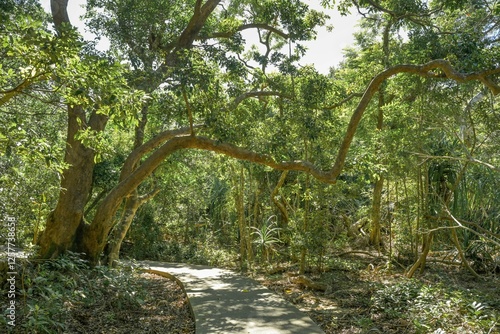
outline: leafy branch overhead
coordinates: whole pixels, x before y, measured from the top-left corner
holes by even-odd
[[[87,0],[83,23],[97,38],[89,42],[81,36],[68,15],[70,0],[52,0],[50,13],[46,13],[38,0],[5,0],[0,2],[0,216],[16,217],[16,246],[36,245],[37,256],[45,261],[23,293],[18,310],[30,322],[17,331],[39,332],[72,331],[66,316],[79,315],[71,320],[78,327],[90,304],[108,306],[105,293],[97,300],[89,300],[87,292],[66,300],[74,283],[72,270],[88,262],[104,275],[95,292],[107,291],[115,283],[99,264],[116,265],[122,257],[234,267],[256,273],[261,269],[274,276],[267,283],[288,299],[311,311],[310,315],[328,332],[443,332],[496,332],[500,312],[497,295],[500,254],[500,7],[497,0],[314,0]],[[352,13],[359,20],[352,44],[344,49],[342,60],[323,73],[303,56],[308,52],[329,57],[329,46],[339,43],[340,23],[331,18]],[[484,287],[491,299],[435,283],[441,271],[449,277],[439,282],[458,284],[464,276],[467,290],[471,287],[470,274],[479,279],[473,285]],[[118,271],[126,281],[123,289],[111,288],[127,298],[111,298],[113,303],[129,300],[137,310],[150,306],[126,287],[132,278]],[[326,25],[328,38],[318,46],[309,42],[322,35]],[[109,49],[99,50],[96,46],[99,38],[109,39]],[[70,282],[69,286],[51,286],[50,277]],[[411,278],[437,267],[423,282]],[[112,311],[102,322],[126,313]],[[49,305],[38,302],[49,295]],[[69,274],[53,276],[62,269]],[[0,236],[8,228],[0,225]]]
[[[0,70],[1,148],[10,157],[19,153],[21,167],[41,157],[60,174],[51,175],[55,195],[37,215],[37,224],[45,231],[37,237],[41,257],[51,258],[69,249],[83,251],[96,264],[105,248],[108,262],[113,262],[137,211],[163,195],[156,190],[173,186],[160,180],[170,178],[169,163],[193,169],[196,161],[185,158],[184,154],[203,154],[207,167],[218,162],[217,154],[249,162],[239,176],[237,210],[242,243],[253,244],[245,230],[245,212],[253,210],[255,217],[262,213],[258,205],[260,193],[269,192],[270,203],[278,212],[268,212],[267,218],[278,213],[280,225],[303,223],[300,227],[302,267],[307,256],[306,243],[321,243],[308,237],[309,228],[322,229],[311,222],[333,205],[325,203],[316,181],[329,185],[346,183],[376,184],[371,211],[376,222],[385,190],[384,180],[402,179],[406,188],[425,188],[420,184],[407,184],[407,177],[426,174],[408,166],[420,166],[414,159],[446,156],[432,185],[426,190],[434,192],[435,199],[417,202],[450,205],[453,193],[467,177],[469,165],[497,170],[496,154],[494,138],[500,88],[498,5],[492,2],[444,1],[338,1],[322,1],[324,6],[346,13],[351,10],[361,13],[360,33],[355,34],[355,45],[345,50],[344,61],[333,65],[328,76],[301,60],[306,51],[304,42],[314,40],[320,28],[328,23],[328,15],[309,6],[307,1],[201,0],[178,1],[162,0],[88,0],[85,17],[88,27],[99,37],[109,38],[110,50],[96,51],[95,44],[83,40],[69,20],[66,0],[51,0],[52,16],[47,16],[36,2],[24,7],[11,1],[2,14],[1,54]],[[252,191],[256,205],[245,207],[245,173],[258,173],[249,178],[267,180]],[[423,139],[442,134],[462,146],[450,149],[438,139],[435,148]],[[272,170],[284,171],[279,181],[268,176]],[[192,211],[201,219],[215,208]],[[422,208],[410,208],[407,214],[427,212]],[[443,121],[427,120],[433,115],[443,115]],[[215,224],[232,220],[218,215]],[[428,212],[447,212],[435,206]],[[457,216],[457,222],[473,219]],[[335,29],[330,43],[336,43]],[[113,171],[99,172],[103,166]],[[105,175],[111,180],[107,183],[101,179]]]

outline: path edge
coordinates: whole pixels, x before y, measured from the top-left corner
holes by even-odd
[[[175,276],[167,272],[159,270],[153,269],[141,268],[140,271],[143,272],[157,275],[168,279],[175,282],[176,283],[180,286],[184,293],[187,299],[190,311],[192,316],[194,320],[195,332],[196,330],[196,319],[192,305],[183,283]]]

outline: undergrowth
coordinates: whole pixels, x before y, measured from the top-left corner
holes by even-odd
[[[385,286],[374,293],[371,299],[371,318],[372,324],[377,322],[386,321],[404,320],[408,332],[417,333],[434,333],[438,334],[451,333],[472,333],[476,334],[483,333],[498,333],[500,322],[500,311],[494,307],[498,301],[495,297],[480,295],[469,290],[452,288],[441,283],[429,284],[416,280],[404,280],[394,284]]]
[[[4,313],[0,320],[0,327],[8,329],[10,333],[60,333],[67,332],[67,325],[73,315],[72,311],[77,304],[79,308],[102,308],[104,317],[108,317],[114,310],[121,309],[132,311],[139,309],[144,300],[145,292],[136,282],[138,281],[137,273],[132,270],[116,270],[101,266],[92,268],[76,253],[69,252],[55,260],[46,261],[40,264],[26,263],[16,282],[16,312],[15,327],[8,325],[7,310],[3,307]],[[3,306],[8,304],[7,296],[4,292],[1,297]]]

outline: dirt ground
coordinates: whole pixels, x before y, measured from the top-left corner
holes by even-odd
[[[500,315],[500,277],[490,276],[480,280],[463,270],[441,267],[434,264],[421,275],[409,281],[400,268],[387,269],[386,262],[369,257],[352,255],[338,260],[324,272],[313,272],[306,273],[307,280],[301,279],[295,267],[289,267],[277,273],[261,273],[254,277],[264,285],[279,294],[305,312],[327,333],[346,334],[371,333],[434,333],[438,334],[451,333],[500,333],[500,318],[497,318],[497,324],[484,325],[485,330],[473,325],[482,321],[481,316],[486,317],[486,311],[472,320],[469,314],[448,315],[458,309],[457,305],[465,305],[468,301],[455,301],[454,296],[462,296],[462,292],[468,295],[474,295],[479,300],[486,301],[490,318],[492,314]],[[429,300],[423,307],[431,310],[424,310],[426,313],[435,312],[435,317],[442,317],[447,319],[434,321],[442,323],[441,327],[434,329],[430,326],[416,326],[409,314],[405,314],[404,306],[400,313],[391,315],[385,310],[374,309],[374,298],[380,298],[380,291],[389,286],[401,287],[408,286],[430,287],[429,291],[437,293],[433,298],[437,301]],[[449,291],[451,302],[439,297],[439,291]],[[443,299],[444,309],[433,310],[433,305],[441,303],[439,299]],[[395,288],[395,294],[408,292]],[[448,311],[445,306],[450,303],[456,303],[454,309],[451,304]],[[483,311],[483,306],[478,306],[479,312]],[[394,296],[394,303],[398,303],[397,297]]]
[[[194,321],[186,295],[178,285],[170,280],[151,274],[143,273],[139,275],[142,279],[141,284],[147,293],[139,308],[134,305],[116,305],[119,300],[111,296],[106,300],[97,302],[94,308],[82,305],[67,306],[71,309],[71,319],[68,324],[68,330],[64,333],[79,334],[128,334],[145,333],[152,334],[156,333],[183,334],[194,333]]]
[[[452,333],[489,334],[500,333],[500,278],[491,275],[479,280],[463,270],[431,264],[424,274],[412,280],[405,278],[402,268],[388,268],[387,261],[370,256],[352,254],[346,257],[335,258],[323,267],[322,272],[313,269],[300,276],[297,267],[292,265],[257,270],[250,275],[309,315],[327,333],[346,334],[379,333],[394,334],[399,333],[418,334],[422,333],[447,334]],[[110,295],[92,305],[64,305],[70,313],[70,320],[64,333],[80,334],[101,333],[151,333],[190,334],[195,332],[194,322],[187,298],[182,289],[174,282],[152,274],[142,273],[136,283],[141,285],[139,290],[147,292],[138,305],[123,305],[123,299]],[[412,316],[419,306],[410,310],[412,302],[423,303],[423,312],[437,318],[424,318],[430,326],[418,324]],[[428,287],[428,295],[415,301],[411,299]],[[393,313],[388,312],[387,307],[395,309]],[[491,320],[492,314],[499,318]],[[475,299],[465,300],[472,295]],[[475,304],[477,300],[484,304]],[[445,290],[446,295],[440,295]],[[439,304],[441,308],[433,307]]]

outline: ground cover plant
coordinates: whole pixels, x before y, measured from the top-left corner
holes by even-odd
[[[498,332],[498,277],[500,270],[500,8],[498,0],[310,0],[87,0],[81,20],[94,37],[86,41],[68,14],[72,0],[50,0],[50,14],[38,0],[2,0],[0,4],[0,245],[36,250],[16,280],[20,309],[18,330],[63,332],[77,326],[125,324],[126,310],[138,317],[153,301],[150,289],[140,284],[167,284],[132,271],[110,269],[126,258],[198,263],[232,268],[253,275],[262,272],[277,290],[302,308],[310,307],[311,315],[328,331],[437,333],[441,331]],[[360,21],[351,46],[345,47],[342,61],[323,71],[305,60],[306,48],[322,31],[334,29],[324,46],[337,44],[336,23],[328,20],[331,13],[342,15],[355,14]],[[99,38],[110,41],[105,50],[97,47]],[[325,314],[314,314],[314,304],[323,305]],[[322,47],[314,52],[329,55]]]
[[[17,282],[15,327],[6,325],[8,318],[4,315],[0,321],[2,327],[13,333],[167,333],[194,333],[194,322],[187,299],[182,289],[174,282],[158,276],[139,272],[130,266],[118,270],[105,267],[96,267],[91,269],[86,261],[80,255],[69,252],[60,258],[42,263],[25,261],[22,265],[22,275]],[[2,305],[6,305],[9,301],[6,294],[1,294]]]
[[[262,283],[288,300],[304,311],[328,333],[422,333],[500,333],[500,303],[498,297],[500,290],[498,277],[492,277],[479,281],[467,272],[441,267],[430,270],[423,276],[411,279],[405,278],[401,270],[388,270],[385,262],[363,256],[351,256],[348,258],[336,259],[325,273],[308,273],[310,282],[299,279],[297,267],[272,275],[262,273],[258,278]]]

